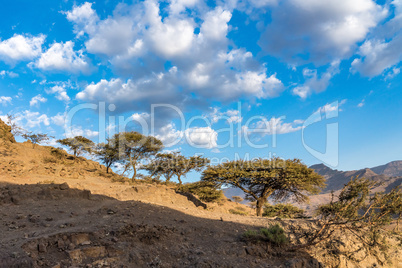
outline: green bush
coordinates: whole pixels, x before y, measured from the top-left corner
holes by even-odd
[[[200,200],[207,202],[214,202],[220,200],[223,196],[223,194],[216,184],[210,182],[206,182],[200,181],[201,182],[189,183],[185,184],[178,187],[177,191],[186,193],[190,193],[198,196]]]
[[[243,235],[243,239],[247,241],[258,242],[267,242],[272,244],[276,246],[281,246],[287,244],[289,241],[287,237],[283,228],[277,224],[275,225],[271,225],[270,227],[266,228],[262,228],[258,231],[254,230],[250,230],[246,231]]]
[[[263,215],[265,217],[271,217],[290,218],[294,218],[303,217],[304,211],[304,210],[290,204],[280,204],[272,205],[266,204],[264,208]]]

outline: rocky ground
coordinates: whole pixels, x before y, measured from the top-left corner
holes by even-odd
[[[87,191],[71,189],[66,184],[56,185],[41,185],[4,185],[0,188],[1,216],[0,230],[2,237],[0,263],[4,267],[320,267],[319,262],[308,254],[303,252],[294,253],[278,252],[269,254],[263,247],[245,244],[240,238],[242,233],[252,227],[248,225],[229,221],[223,217],[219,220],[196,217],[166,207],[132,201],[121,201],[104,196],[91,194]]]

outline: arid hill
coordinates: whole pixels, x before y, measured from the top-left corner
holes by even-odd
[[[180,194],[171,186],[131,181],[113,173],[107,175],[105,167],[97,162],[83,158],[75,158],[62,150],[48,146],[35,146],[29,142],[17,143],[12,136],[9,128],[0,122],[0,157],[0,231],[1,235],[0,254],[0,267],[185,267],[378,267],[379,263],[389,267],[395,267],[402,262],[402,252],[399,247],[393,247],[398,242],[392,237],[387,238],[392,250],[387,251],[388,256],[378,253],[378,258],[359,250],[359,243],[341,233],[337,233],[334,240],[315,247],[309,251],[287,252],[279,248],[245,242],[241,239],[243,232],[279,223],[292,238],[292,232],[306,232],[315,226],[312,220],[289,220],[257,218],[249,207],[222,199],[215,203],[203,203],[194,196]],[[233,215],[229,211],[235,209],[248,212],[249,216]]]

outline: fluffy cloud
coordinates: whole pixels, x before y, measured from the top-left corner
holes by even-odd
[[[56,94],[56,98],[61,101],[66,101],[66,102],[70,100],[70,98],[67,94],[65,87],[57,85],[45,91],[49,94]]]
[[[41,114],[38,112],[34,112],[27,110],[26,110],[21,113],[16,114],[16,118],[18,118],[18,122],[17,123],[21,122],[22,125],[28,130],[36,127],[40,127],[41,125],[48,126],[50,125],[50,121],[47,115],[45,114]],[[22,124],[22,121],[25,121],[25,124]]]
[[[70,41],[65,42],[67,43],[54,43],[47,51],[42,54],[38,60],[34,64],[37,68],[48,71],[62,72],[79,73],[79,72],[86,73],[90,72],[90,66],[86,58],[83,54],[83,50],[74,51],[74,43]]]
[[[150,0],[131,6],[117,7],[113,15],[101,21],[94,11],[87,10],[92,7],[88,4],[74,8],[68,15],[68,19],[88,35],[88,39],[85,43],[88,51],[100,55],[107,56],[114,69],[119,73],[131,79],[116,78],[92,83],[76,96],[80,100],[107,100],[114,103],[119,107],[129,107],[133,109],[137,107],[159,102],[174,104],[181,104],[185,101],[189,102],[193,93],[204,99],[233,100],[243,96],[247,98],[268,98],[278,96],[284,89],[282,82],[273,74],[268,74],[266,67],[258,63],[250,52],[240,49],[228,47],[230,42],[227,36],[229,28],[228,23],[232,16],[231,12],[220,7],[203,12],[197,18],[191,17],[186,13],[182,12],[183,8],[198,6],[197,1],[172,1],[168,7],[169,14],[163,16],[159,6],[155,1]],[[82,21],[90,21],[92,26],[88,28],[84,27]],[[172,66],[169,70],[164,70],[167,63]],[[195,28],[199,28],[199,33],[195,34]]]
[[[0,70],[0,75],[2,78],[6,76],[10,77],[11,78],[15,78],[19,76],[18,74],[11,71],[2,70],[1,72]]]
[[[56,125],[60,126],[64,126],[65,124],[66,118],[65,114],[58,113],[58,114],[52,117],[51,116],[51,121]]]
[[[217,142],[218,134],[216,131],[209,127],[194,127],[185,130],[185,135],[187,143],[191,146],[198,148],[202,148],[211,149],[217,147]]]
[[[327,114],[327,116],[332,114],[336,114],[339,112],[337,111],[342,111],[340,107],[346,103],[348,101],[345,99],[339,102],[337,101],[327,104],[321,107],[317,110],[318,112]],[[363,101],[364,103],[364,100]]]
[[[66,129],[65,130],[65,134],[64,132],[65,137],[69,137],[82,136],[89,138],[94,138],[98,136],[99,134],[99,132],[98,131],[94,131],[90,129],[85,129],[81,127],[83,126],[71,126],[70,128]]]
[[[149,24],[149,28],[146,32],[145,35],[155,52],[165,57],[170,57],[179,55],[187,52],[191,47],[195,37],[194,32],[194,24],[191,19],[181,19],[174,17],[169,17],[162,21],[162,19],[159,15],[159,7],[154,1],[148,1],[145,3],[146,9],[145,21]]]
[[[176,145],[180,142],[184,135],[182,131],[176,129],[174,124],[170,123],[158,129],[158,135],[157,133],[156,138],[160,139],[163,143],[165,147],[170,147]]]
[[[200,0],[170,0],[170,5],[169,7],[172,14],[178,14],[184,11],[185,11],[186,8],[192,8],[196,6],[196,5],[200,3]]]
[[[208,98],[214,98],[222,100],[235,99],[242,96],[249,97],[265,98],[276,97],[283,91],[284,87],[281,81],[274,74],[268,77],[266,69],[255,65],[251,52],[246,52],[242,50],[233,50],[228,53],[220,53],[213,59],[207,57],[205,62],[195,64],[193,68],[187,73],[187,81],[189,88]]]
[[[293,93],[303,99],[304,99],[308,96],[313,92],[318,93],[326,90],[329,85],[331,78],[335,75],[339,73],[339,61],[334,61],[330,66],[319,78],[316,70],[304,69],[303,74],[305,80],[304,84],[298,86],[293,89]]]
[[[243,119],[239,110],[228,110],[225,112],[220,112],[218,108],[213,108],[213,112],[206,116],[211,119],[211,124],[215,124],[216,123],[220,120],[225,120],[229,123],[240,123]]]
[[[34,106],[39,107],[40,105],[40,103],[44,103],[48,100],[47,99],[43,97],[40,94],[36,96],[31,99],[30,102],[29,101],[31,107]]]
[[[373,77],[382,74],[384,70],[388,69],[402,61],[402,34],[395,37],[395,38],[388,42],[384,40],[368,40],[361,46],[359,50],[359,54],[361,58],[354,59],[352,63],[352,70],[360,72],[363,76]]]
[[[45,35],[31,36],[33,37],[15,34],[14,36],[6,40],[0,42],[0,60],[1,60],[9,64],[13,64],[19,61],[31,60],[35,58],[41,54],[42,50],[42,45],[45,40]]]
[[[283,122],[283,118],[274,118],[274,117],[269,120],[264,119],[260,120],[255,123],[248,125],[242,126],[242,131],[245,135],[256,134],[263,136],[269,135],[284,134],[288,133],[295,132],[302,129],[303,120],[296,120],[291,123],[287,123]]]
[[[82,35],[86,32],[92,32],[94,29],[95,25],[99,18],[95,12],[92,8],[92,3],[87,2],[80,6],[74,6],[73,10],[72,11],[66,12],[67,18],[70,21],[75,23],[74,30],[78,37]]]
[[[0,104],[4,106],[8,105],[6,104],[11,104],[12,99],[11,97],[1,96],[0,97]]]
[[[291,0],[287,1],[281,1],[277,6],[272,8],[272,21],[267,27],[259,43],[264,50],[270,54],[278,57],[292,63],[303,63],[307,59],[318,64],[325,64],[337,59],[351,56],[353,52],[357,42],[364,40],[369,30],[377,25],[387,14],[387,9],[380,6],[371,0],[358,0],[354,1],[344,0],[329,0],[325,1],[317,0]]]
[[[396,65],[402,61],[402,0],[395,0],[390,3],[394,6],[394,16],[383,25],[378,28],[372,35],[374,35],[370,39],[365,41],[360,47],[358,53],[360,57],[355,59],[352,63],[352,71],[356,71],[367,77],[373,77],[381,74],[385,71]]]
[[[124,110],[128,108],[133,109],[147,107],[151,103],[175,103],[180,102],[179,96],[177,94],[173,89],[171,84],[171,80],[174,79],[174,73],[168,72],[169,73],[154,74],[152,77],[139,80],[127,80],[127,82],[122,81],[120,78],[108,80],[103,79],[99,82],[90,84],[81,92],[76,95],[77,99],[84,100],[107,100],[108,102],[116,104],[117,109]]]

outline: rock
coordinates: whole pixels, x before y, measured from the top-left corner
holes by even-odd
[[[96,246],[98,247],[93,247],[85,248],[81,250],[86,257],[93,258],[105,257],[107,254],[106,248],[102,246]]]
[[[89,234],[85,233],[79,233],[81,234],[76,234],[71,236],[71,241],[74,245],[78,246],[79,245],[90,244],[91,242],[89,236]]]
[[[45,253],[47,250],[47,245],[44,243],[39,243],[38,246],[38,251],[41,253]]]
[[[63,240],[59,240],[58,239],[57,244],[58,249],[64,249],[65,248],[65,244]]]
[[[21,198],[20,198],[17,196],[12,196],[11,199],[12,203],[16,205],[19,205],[21,202]]]
[[[59,187],[60,190],[66,190],[70,188],[68,184],[66,183],[62,183],[64,184],[60,184]]]
[[[74,263],[82,263],[83,255],[81,250],[79,249],[75,249],[77,250],[72,250],[68,252],[69,257],[73,262]]]

